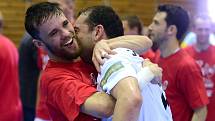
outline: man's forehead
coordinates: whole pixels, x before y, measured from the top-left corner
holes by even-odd
[[[53,30],[53,29],[58,28],[58,27],[64,25],[62,23],[66,20],[68,19],[63,15],[54,15],[48,18],[39,26],[38,27],[41,33],[42,31],[44,34],[48,33]]]
[[[75,25],[86,24],[86,20],[88,16],[89,15],[83,14],[82,14],[76,19],[75,24]]]
[[[167,15],[167,13],[165,12],[157,12],[154,17],[155,20],[165,20],[165,19]]]
[[[206,19],[203,19],[199,18],[195,20],[195,24],[196,26],[200,25],[204,25],[211,26],[211,24],[212,24],[210,20]]]
[[[88,16],[86,14],[82,14],[79,16],[78,17],[76,20],[74,25],[77,27],[84,25],[87,25],[86,20]]]
[[[60,15],[53,15],[49,17],[46,19],[45,18],[41,25],[42,26],[46,25],[51,26],[58,25],[58,23],[62,23],[64,21],[68,19],[62,14],[58,14]]]

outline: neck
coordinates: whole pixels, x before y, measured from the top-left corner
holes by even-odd
[[[209,42],[205,43],[199,43],[197,42],[195,46],[195,49],[199,52],[206,50],[207,50],[210,45]]]
[[[81,58],[85,63],[89,64],[93,64],[92,60],[93,50],[88,50],[86,51],[81,53]]]
[[[163,41],[163,42],[160,46],[159,48],[161,52],[161,56],[164,58],[165,58],[175,53],[176,53],[177,50],[181,48],[180,47],[177,39],[175,38],[171,38],[173,39],[168,39],[167,41]]]

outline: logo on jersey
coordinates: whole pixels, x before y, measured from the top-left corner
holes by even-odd
[[[103,78],[102,79],[101,84],[100,82],[100,87],[102,87],[103,89],[103,87],[107,82],[108,78],[115,72],[119,70],[124,67],[122,63],[120,62],[116,62],[116,63],[109,67],[109,68],[106,72]]]
[[[202,60],[196,60],[197,64],[200,66],[203,77],[204,82],[206,89],[208,98],[209,96],[210,98],[213,94],[213,89],[215,84],[214,84],[213,80],[215,77],[214,78],[215,74],[215,65],[211,65],[206,62]]]

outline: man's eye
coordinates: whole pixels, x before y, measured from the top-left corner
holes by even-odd
[[[49,36],[53,36],[56,35],[57,31],[55,30],[56,31],[52,31],[49,35]]]
[[[64,21],[63,23],[63,27],[66,27],[67,26],[69,22],[68,21]]]
[[[159,22],[155,21],[154,20],[155,25],[159,25]]]

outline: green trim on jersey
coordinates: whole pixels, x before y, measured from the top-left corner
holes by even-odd
[[[103,87],[107,82],[108,79],[111,75],[112,74],[117,71],[124,67],[122,63],[120,61],[118,62],[117,62],[111,66],[109,68],[106,72],[104,78],[103,76],[102,80],[100,84],[100,88],[101,86],[103,90]]]

